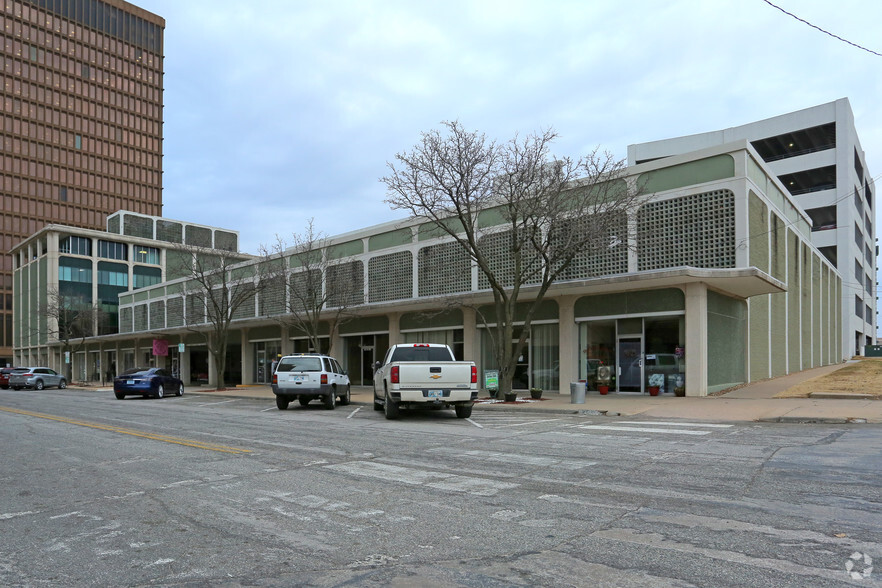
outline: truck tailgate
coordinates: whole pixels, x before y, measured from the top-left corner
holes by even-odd
[[[401,362],[399,366],[399,376],[400,386],[404,388],[469,388],[471,383],[471,362]]]

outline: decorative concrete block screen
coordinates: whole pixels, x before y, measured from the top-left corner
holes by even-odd
[[[156,239],[172,243],[182,243],[183,239],[183,227],[181,223],[159,219],[156,223]]]
[[[139,304],[134,307],[134,331],[138,332],[148,330],[148,311],[147,304]]]
[[[285,292],[285,277],[272,278],[259,295],[259,314],[262,316],[270,316],[284,314],[286,309]]]
[[[189,294],[186,299],[186,323],[190,325],[196,325],[205,322],[205,309],[204,298],[201,294],[195,293],[193,294]]]
[[[167,300],[167,327],[179,327],[183,325],[183,297],[175,297]]]
[[[187,245],[203,247],[208,248],[212,247],[212,239],[211,230],[206,228],[187,225],[186,230],[185,241]]]
[[[298,271],[291,274],[289,278],[290,296],[289,308],[293,312],[301,312],[312,310],[323,298],[322,287],[321,270],[317,269],[311,269],[308,276],[305,271]]]
[[[133,317],[132,308],[128,307],[120,308],[119,317],[119,329],[121,333],[131,333],[133,330]]]
[[[402,251],[390,254],[374,257],[369,261],[369,273],[368,297],[370,303],[394,300],[410,299],[413,294],[413,257],[410,251]]]
[[[161,301],[154,301],[150,303],[149,313],[150,325],[150,329],[156,329],[165,328],[165,302],[160,300]]]
[[[560,275],[560,280],[574,280],[609,275],[628,273],[628,248],[627,217],[623,210],[615,213],[615,217],[602,223],[604,227],[601,234],[591,240],[590,246],[576,255],[571,263]],[[588,231],[594,231],[599,229],[592,228],[592,223],[587,219],[576,220],[576,228]]]
[[[241,283],[231,286],[233,300],[242,301],[240,305],[232,311],[232,319],[239,319],[254,318],[256,310],[256,300],[255,287],[253,283]]]
[[[471,263],[468,256],[461,246],[453,242],[428,246],[420,249],[418,255],[418,296],[429,296],[471,291]]]
[[[237,234],[219,230],[215,230],[215,239],[214,248],[234,252],[238,251],[238,243]]]
[[[153,220],[150,218],[126,214],[123,221],[123,234],[130,236],[151,239],[153,238]]]
[[[329,266],[327,270],[328,296],[328,307],[334,307],[359,305],[364,303],[364,265],[361,260]]]
[[[643,206],[638,213],[638,266],[640,271],[686,266],[709,268],[727,268],[735,266],[735,195],[729,190],[719,190],[648,203]]]
[[[510,252],[510,244],[511,234],[508,230],[483,236],[479,241],[479,247],[486,257],[493,272],[503,284],[509,286],[513,284],[514,259]],[[532,283],[541,281],[540,260],[537,255],[532,261],[533,265],[524,267],[523,272],[536,271],[536,279],[528,281]],[[489,281],[483,273],[479,271],[478,280],[478,289],[489,289]]]
[[[107,218],[107,231],[112,233],[119,234],[120,232],[120,219],[119,215],[114,215]]]

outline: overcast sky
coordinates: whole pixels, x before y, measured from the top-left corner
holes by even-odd
[[[422,131],[437,128],[441,121],[459,119],[464,126],[500,140],[552,126],[561,136],[553,149],[557,155],[581,156],[598,145],[624,160],[629,144],[726,128],[848,97],[871,175],[882,175],[882,58],[830,37],[759,0],[605,1],[457,1],[133,0],[136,4],[165,18],[164,217],[239,230],[242,250],[252,253],[278,236],[289,241],[314,216],[317,229],[330,236],[400,218],[405,214],[389,209],[380,179],[397,153],[414,147]],[[871,0],[777,0],[774,4],[853,43],[882,53],[882,2]]]

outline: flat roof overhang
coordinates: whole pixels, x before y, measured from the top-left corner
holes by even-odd
[[[585,296],[676,287],[680,287],[692,283],[704,283],[708,288],[729,296],[744,299],[760,295],[787,292],[786,284],[755,267],[732,269],[717,269],[686,267],[681,267],[554,283],[545,299],[552,299],[558,296]],[[394,312],[415,312],[452,306],[449,301],[454,299],[467,305],[490,304],[493,300],[490,290],[442,297],[431,297],[376,304],[366,304],[352,309],[360,315],[369,316]],[[200,325],[198,330],[192,327],[181,327],[157,329],[145,332],[127,333],[89,337],[88,342],[96,343],[177,335],[211,331],[210,325]],[[279,324],[275,320],[264,318],[234,320],[230,328],[236,330],[244,326],[253,327]],[[524,287],[522,291],[522,300],[527,301],[535,297],[538,287]]]
[[[787,292],[786,284],[756,267],[742,268],[699,268],[685,267],[670,268],[570,282],[559,283],[553,287],[555,294],[605,294],[628,291],[677,287],[693,283],[704,283],[711,289],[735,297],[744,299],[760,295]]]

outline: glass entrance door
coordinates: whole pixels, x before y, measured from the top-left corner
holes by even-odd
[[[512,388],[515,390],[528,390],[530,387],[529,375],[530,377],[530,341],[528,339],[523,351],[516,361],[515,369],[512,380]]]
[[[255,365],[256,372],[255,377],[255,383],[263,384],[266,383],[269,375],[268,363],[265,349],[261,346],[258,346],[256,350]]]
[[[618,339],[618,356],[617,360],[618,370],[618,391],[625,392],[642,392],[643,372],[642,338],[638,337],[630,337]]]

